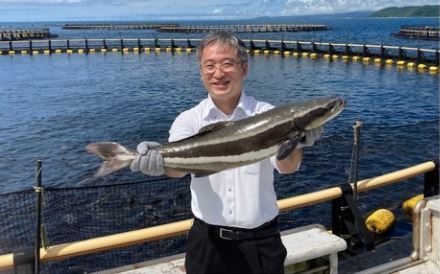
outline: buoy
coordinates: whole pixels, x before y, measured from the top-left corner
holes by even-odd
[[[391,227],[395,220],[395,216],[394,215],[390,210],[384,209],[379,209],[374,212],[366,219],[365,223],[368,230],[372,232],[377,234],[381,234],[385,232]]]
[[[330,54],[324,54],[323,57],[327,59],[331,58],[330,57]]]
[[[376,63],[381,63],[382,61],[382,59],[380,58],[375,58],[374,61],[374,63],[378,64]]]
[[[133,50],[133,52],[139,52],[139,48],[138,47],[134,47]]]
[[[300,55],[303,57],[308,57],[309,55],[309,53],[308,52],[304,52]]]
[[[167,47],[166,50],[166,52],[171,52],[172,50],[172,48],[171,47]]]
[[[403,212],[408,215],[411,216],[412,216],[414,207],[415,207],[418,202],[424,199],[424,194],[419,194],[403,202],[402,207]]]
[[[414,68],[415,67],[415,63],[413,62],[408,62],[407,65],[408,68]]]
[[[89,53],[95,53],[97,51],[93,48],[91,49],[89,49]]]
[[[344,55],[340,58],[342,58],[342,60],[347,61],[349,60],[349,56],[348,55]]]
[[[332,59],[338,59],[340,57],[338,55],[334,54],[333,56],[332,54]]]
[[[392,65],[394,63],[393,59],[387,59],[385,63],[388,65]]]
[[[192,48],[187,48],[186,51],[187,53],[191,53],[192,52]]]
[[[361,57],[359,56],[354,56],[353,55],[352,60],[358,62],[356,61],[360,61]]]
[[[83,54],[84,53],[84,49],[78,49],[78,54]]]
[[[279,55],[281,52],[279,50],[275,50],[272,52],[276,55]]]
[[[21,50],[21,54],[24,55],[28,54],[28,51],[26,50]]]
[[[118,48],[112,48],[112,52],[118,52]]]
[[[44,50],[44,52],[42,52],[46,55],[49,55],[50,53],[50,51],[48,50]]]
[[[73,52],[73,50],[71,49],[67,49],[66,52],[68,54],[72,54]]]
[[[61,54],[62,53],[61,49],[56,49],[55,52],[57,54]]]
[[[269,55],[270,51],[268,50],[264,50],[263,53],[265,55]]]
[[[39,53],[39,51],[37,50],[33,50],[32,54],[34,55],[38,55]]]
[[[364,62],[369,62],[370,61],[370,57],[365,57],[361,60]]]
[[[102,48],[101,51],[102,53],[106,53],[107,51],[107,49],[106,48]]]
[[[417,68],[420,70],[424,70],[428,67],[424,64],[418,64]]]
[[[404,66],[405,65],[405,61],[401,60],[397,61],[396,65],[397,63],[397,66]]]
[[[255,49],[253,53],[257,55],[260,53],[260,50],[256,49],[256,51]]]
[[[430,73],[431,72],[437,73],[439,70],[440,69],[436,66],[430,66],[429,69]]]
[[[293,52],[293,56],[296,57],[298,57],[300,53],[298,52]]]
[[[311,53],[310,56],[310,58],[315,59],[317,58],[317,53]]]
[[[15,55],[15,51],[11,50],[7,53],[9,53],[9,55]]]
[[[284,51],[284,55],[286,56],[290,55],[291,52],[289,51]]]
[[[129,48],[124,48],[121,50],[125,53],[129,51]]]

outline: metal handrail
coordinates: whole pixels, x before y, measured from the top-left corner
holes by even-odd
[[[171,237],[184,234],[190,229],[193,219],[189,219],[181,221],[117,234],[115,234],[76,242],[61,244],[40,249],[40,258],[41,262],[57,260],[84,255],[147,242]],[[366,179],[358,182],[358,192],[364,192],[379,187],[402,181],[437,169],[435,161],[428,161],[423,163],[400,170],[379,176]],[[283,199],[277,201],[280,211],[286,211],[316,204],[332,200],[341,197],[342,193],[340,187],[333,187],[327,189]],[[0,270],[13,267],[13,253],[0,255]]]

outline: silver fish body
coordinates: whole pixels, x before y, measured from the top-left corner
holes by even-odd
[[[155,148],[163,157],[164,168],[193,173],[197,176],[206,176],[223,170],[250,164],[257,162],[277,154],[278,160],[286,157],[287,148],[294,148],[300,141],[306,131],[319,127],[340,113],[345,105],[345,101],[338,97],[329,98],[321,98],[292,103],[240,120],[215,123],[202,128],[199,133],[182,140],[161,145]],[[136,152],[130,150],[116,143],[97,143],[86,146],[86,150],[106,160],[96,175],[102,176],[129,165],[136,156]]]

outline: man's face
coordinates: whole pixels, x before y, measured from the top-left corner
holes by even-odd
[[[203,83],[214,101],[219,100],[235,99],[239,98],[242,90],[242,84],[247,72],[247,63],[243,63],[237,56],[235,51],[232,47],[218,44],[213,44],[213,45],[205,47],[202,53],[200,62],[201,70],[200,70]]]

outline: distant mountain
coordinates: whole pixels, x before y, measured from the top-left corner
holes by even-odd
[[[422,6],[415,6],[397,7],[393,7],[385,8],[375,12],[370,15],[372,17],[440,17],[440,5],[426,5]]]

